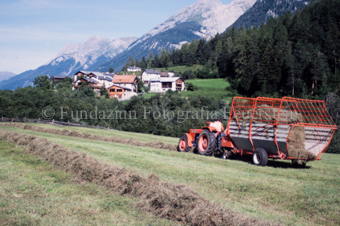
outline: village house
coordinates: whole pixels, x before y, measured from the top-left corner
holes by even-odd
[[[131,89],[132,91],[137,92],[138,87],[138,83],[137,76],[135,75],[115,75],[115,77],[113,79],[113,83],[116,85],[118,85],[126,87]]]
[[[114,79],[113,80],[114,85],[113,85],[107,89],[109,94],[110,98],[116,98],[119,100],[129,100],[132,96],[136,96],[137,95],[138,85],[138,81],[136,76],[134,75],[115,75]]]
[[[148,86],[150,82],[151,79],[159,79],[161,76],[161,72],[156,69],[148,69],[144,70],[144,71],[141,76],[141,80],[142,80],[145,86]]]
[[[181,78],[177,77],[159,77],[161,78],[151,79],[150,82],[150,92],[162,93],[167,91],[169,90],[182,92],[185,88],[185,84],[183,80]]]
[[[69,76],[53,75],[55,76],[53,76],[50,78],[51,82],[55,84],[62,81]]]
[[[139,67],[134,67],[136,66],[132,67],[131,66],[127,68],[127,71],[130,72],[137,72],[141,71],[141,68]]]
[[[160,77],[174,77],[175,75],[175,73],[173,72],[160,72]]]
[[[74,83],[73,88],[73,89],[77,89],[82,85],[91,86],[94,92],[99,93],[101,88],[104,86],[97,80],[89,77],[81,77]]]
[[[121,101],[127,100],[132,99],[130,98],[137,95],[137,93],[132,89],[124,86],[118,85],[114,85],[110,87],[107,90],[110,97],[111,98],[116,98]]]
[[[180,78],[179,77],[175,77],[175,73],[171,72],[161,72],[156,69],[147,69],[142,73],[141,78],[142,82],[143,81],[145,86],[149,86],[150,90],[150,92],[154,92],[161,93],[168,91],[169,90],[182,92],[185,88],[185,84],[184,81]]]
[[[104,74],[100,72],[84,71],[79,71],[74,75],[73,84],[73,89],[78,89],[80,85],[84,83],[92,87],[95,92],[99,92],[102,87],[107,88],[113,85],[113,82],[114,74]]]

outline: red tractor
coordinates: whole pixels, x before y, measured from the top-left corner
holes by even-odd
[[[264,166],[268,163],[268,158],[276,159],[291,160],[294,165],[304,165],[309,161],[321,160],[320,155],[325,152],[337,128],[325,107],[325,102],[317,100],[309,100],[285,97],[280,99],[276,98],[268,98],[262,97],[254,98],[234,97],[232,104],[228,124],[225,130],[220,131],[210,122],[206,122],[210,125],[197,129],[192,129],[180,138],[178,146],[178,151],[183,152],[187,152],[193,148],[201,155],[211,156],[216,153],[222,153],[224,158],[228,158],[234,154],[247,154],[253,156],[253,164]]]

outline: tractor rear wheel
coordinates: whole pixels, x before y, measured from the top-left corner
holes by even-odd
[[[266,166],[268,162],[268,155],[265,149],[261,148],[257,148],[257,150],[256,148],[253,154],[253,161],[254,165],[262,166]]]
[[[214,134],[207,130],[204,130],[203,132],[199,134],[197,144],[197,150],[199,154],[209,156],[213,155],[214,151],[215,151],[217,144],[216,138]]]
[[[186,152],[190,151],[190,147],[188,145],[188,140],[186,135],[184,135],[180,137],[179,142],[177,148],[178,151],[181,152]]]

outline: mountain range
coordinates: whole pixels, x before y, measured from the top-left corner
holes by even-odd
[[[63,47],[53,60],[44,65],[43,65],[36,69],[27,71],[12,77],[8,80],[0,82],[0,89],[15,89],[18,87],[24,87],[32,85],[34,78],[40,75],[63,75],[67,76],[75,73],[80,70],[90,70],[95,68],[106,62],[125,50],[131,43],[138,38],[123,38],[111,41],[111,40],[97,36],[94,36],[84,43],[67,45]]]
[[[0,82],[4,80],[6,80],[16,75],[16,74],[11,72],[5,71],[0,71]]]
[[[255,16],[259,18],[259,21],[265,22],[270,16],[275,17],[288,10],[295,11],[295,0],[235,0],[226,6],[219,0],[198,0],[197,2],[183,9],[139,38],[134,37],[117,39],[112,41],[98,36],[94,36],[84,43],[68,45],[64,46],[56,56],[49,62],[34,70],[27,71],[13,77],[8,80],[0,82],[0,89],[14,89],[31,85],[35,77],[41,75],[71,75],[80,70],[94,70],[103,72],[108,71],[111,67],[118,71],[122,69],[129,57],[140,59],[151,52],[154,54],[158,53],[163,49],[179,48],[184,44],[196,39],[209,39],[218,33],[222,33],[229,27],[234,24],[234,26],[243,26],[247,20],[254,26],[258,26],[252,21]],[[244,18],[240,23],[240,18]]]
[[[200,0],[195,3],[182,9],[176,14],[147,33],[130,45],[128,49],[97,69],[100,71],[106,71],[111,67],[119,70],[123,67],[130,56],[134,58],[140,59],[144,56],[147,56],[151,51],[154,55],[163,49],[180,48],[185,43],[202,38],[209,39],[218,33],[222,33],[231,25],[254,4],[256,0],[235,0],[227,5],[223,5],[220,0]]]

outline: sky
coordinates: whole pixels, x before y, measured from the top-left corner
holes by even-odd
[[[8,71],[18,74],[28,70],[35,69],[52,60],[63,46],[67,44],[78,43],[83,43],[94,35],[98,35],[112,40],[124,37],[140,37],[176,13],[183,8],[196,2],[198,0],[96,0],[0,0],[0,71]],[[232,0],[220,0],[224,4],[228,4]]]

